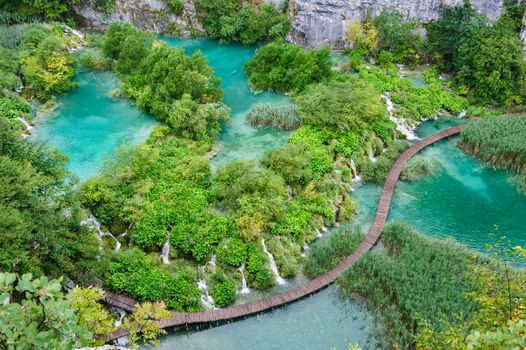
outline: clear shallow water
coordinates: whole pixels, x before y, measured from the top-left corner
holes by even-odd
[[[222,78],[221,86],[224,91],[223,101],[231,108],[232,120],[231,124],[224,126],[219,145],[219,153],[211,162],[215,166],[239,159],[257,159],[263,156],[266,150],[279,147],[287,143],[290,132],[286,132],[272,128],[256,129],[249,126],[245,121],[246,116],[252,104],[259,103],[286,104],[290,101],[288,97],[270,91],[254,94],[249,87],[247,77],[243,71],[243,64],[252,58],[257,48],[232,44],[228,45],[220,45],[215,41],[207,39],[186,39],[171,37],[160,37],[170,45],[183,48],[189,56],[200,49],[208,60],[210,66],[214,68],[216,76]]]
[[[49,116],[38,120],[33,135],[30,139],[37,142],[44,142],[58,148],[61,152],[69,157],[68,168],[82,180],[97,173],[100,168],[104,157],[112,155],[116,148],[124,144],[135,144],[145,139],[149,134],[155,125],[155,119],[147,114],[139,112],[136,107],[124,99],[114,99],[107,95],[118,86],[118,79],[110,72],[80,72],[75,79],[80,83],[80,87],[71,91],[59,98],[60,107]]]
[[[206,327],[177,331],[162,337],[160,350],[194,350],[225,349],[234,350],[238,349],[291,350],[301,350],[310,349],[329,350],[335,347],[339,350],[345,350],[348,343],[358,343],[365,349],[375,349],[379,340],[373,337],[369,331],[375,328],[373,319],[358,302],[352,303],[340,296],[335,287],[331,286],[310,297],[260,315],[210,328]]]

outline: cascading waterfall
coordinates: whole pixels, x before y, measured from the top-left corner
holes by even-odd
[[[238,271],[241,273],[242,281],[242,285],[241,289],[237,292],[239,295],[246,295],[250,294],[251,291],[247,284],[247,283],[244,272],[245,270],[245,263],[243,263],[239,269],[238,267]]]
[[[169,258],[170,246],[170,242],[168,237],[162,249],[161,256],[164,265],[165,264],[170,264]]]
[[[402,134],[410,141],[417,141],[421,139],[415,134],[413,129],[409,127],[406,120],[399,118],[395,117],[394,112],[394,104],[390,98],[389,93],[386,93],[381,96],[385,100],[389,118],[392,121],[396,124],[396,129]]]
[[[465,117],[467,113],[466,110],[462,110],[461,113],[457,116],[460,120],[461,119]]]
[[[354,159],[351,158],[350,161],[350,166],[353,173],[352,183],[357,183],[361,182],[361,178],[358,174],[357,169],[355,164]]]
[[[119,315],[119,319],[115,320],[114,325],[114,327],[118,328],[119,327],[122,325],[123,321],[123,320],[126,315],[127,314],[125,310],[118,307],[112,307],[112,309],[116,311]]]
[[[261,238],[261,243],[263,247],[264,252],[268,255],[270,263],[270,267],[275,277],[277,285],[285,285],[287,284],[286,280],[282,278],[279,274],[279,271],[273,256],[267,249],[264,238]]]
[[[103,247],[103,237],[106,236],[110,236],[115,241],[115,245],[114,252],[118,252],[121,248],[121,244],[119,240],[112,234],[110,232],[106,232],[102,231],[100,222],[98,221],[96,217],[91,214],[90,215],[87,220],[85,220],[81,222],[82,225],[86,225],[94,229],[95,229],[95,233],[97,238],[99,242],[99,250],[102,251]]]
[[[287,190],[288,198],[289,201],[293,199],[293,195],[292,188],[289,186],[287,186]]]
[[[368,156],[371,162],[374,163],[378,160],[377,159],[374,155],[373,148],[372,150],[372,145],[369,145],[368,150]]]
[[[212,297],[209,292],[209,288],[207,283],[205,279],[202,279],[198,281],[198,289],[203,292],[201,296],[201,301],[202,305],[209,309],[217,309],[214,305],[214,301]]]
[[[212,267],[212,273],[215,273],[216,271],[216,262],[217,258],[216,253],[213,253],[211,260],[206,263],[204,267],[205,269],[207,265],[211,265]]]
[[[305,243],[303,249],[302,253],[301,254],[302,257],[305,257],[310,250],[310,246],[309,248],[308,244]]]
[[[30,125],[28,121],[21,117],[18,117],[18,120],[24,125],[25,129],[22,134],[23,138],[30,136],[34,128],[32,125]]]

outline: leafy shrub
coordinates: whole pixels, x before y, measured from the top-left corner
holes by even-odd
[[[275,284],[275,280],[271,270],[268,266],[268,257],[264,253],[261,246],[256,243],[249,243],[247,246],[248,257],[247,258],[247,264],[246,268],[248,273],[248,282],[251,287],[258,289],[265,289],[270,287]]]
[[[31,106],[24,102],[10,98],[6,97],[4,98],[0,98],[0,117],[4,117],[8,119],[15,119],[19,117],[24,117],[25,114],[31,112]]]
[[[287,184],[296,185],[305,185],[313,179],[313,172],[310,166],[311,156],[304,145],[298,144],[288,144],[287,146],[277,149],[267,151],[262,162],[264,166],[272,170],[283,177]]]
[[[331,66],[330,51],[329,47],[325,47],[319,50],[307,50],[299,46],[286,43],[282,40],[277,40],[259,48],[254,57],[244,65],[244,70],[248,74],[251,87],[255,90],[265,90],[270,89],[282,92],[302,92],[308,84],[319,82],[327,78],[331,75]]]
[[[183,269],[178,271],[175,275],[171,275],[165,274],[166,284],[165,295],[166,305],[170,308],[177,311],[188,311],[190,312],[197,311],[201,308],[200,293],[197,284],[197,278],[188,271]]]
[[[231,281],[227,280],[213,285],[212,290],[212,296],[216,305],[220,307],[223,307],[228,305],[235,301],[236,297],[236,288],[235,284]]]
[[[222,241],[218,248],[217,252],[217,256],[219,261],[231,266],[238,268],[245,262],[247,254],[247,247],[245,243],[240,239],[236,237],[232,237],[232,238]]]
[[[184,5],[182,1],[180,0],[167,0],[168,7],[171,13],[172,13],[177,16],[180,16],[182,13],[184,9]]]
[[[286,130],[291,130],[297,128],[299,125],[300,119],[298,110],[296,106],[292,104],[286,105],[260,104],[254,104],[248,113],[246,120],[252,126],[258,128],[270,126]]]
[[[286,14],[280,13],[272,2],[258,5],[250,1],[242,0],[197,0],[196,6],[201,17],[201,21],[209,36],[222,42],[240,42],[245,45],[250,45],[262,40],[274,39],[283,37],[290,31],[290,22]]]
[[[313,174],[313,179],[320,179],[323,174],[332,171],[333,167],[332,163],[333,157],[332,151],[329,146],[325,145],[324,142],[326,140],[325,136],[321,131],[309,126],[302,126],[290,137],[289,141],[291,144],[303,146],[310,155],[309,167]]]
[[[409,143],[405,141],[395,141],[386,151],[379,156],[376,162],[367,162],[361,166],[361,176],[364,181],[370,181],[375,183],[382,184],[384,181],[394,162],[402,152],[406,150],[409,146]]]
[[[321,239],[312,245],[308,256],[305,263],[304,270],[305,274],[310,278],[315,278],[327,272],[336,266],[348,256],[354,252],[363,239],[364,236],[357,227],[351,229],[347,228],[342,228],[330,233],[328,237]]]

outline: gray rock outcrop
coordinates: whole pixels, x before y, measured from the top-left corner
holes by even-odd
[[[290,0],[289,11],[292,22],[292,30],[288,37],[289,41],[306,47],[315,48],[328,44],[332,47],[338,49],[343,49],[347,47],[345,39],[346,26],[349,21],[362,21],[369,12],[373,16],[380,13],[382,9],[387,8],[399,11],[408,20],[414,20],[420,22],[426,22],[437,19],[441,9],[445,6],[461,5],[464,0]],[[502,0],[471,0],[476,10],[487,15],[490,20],[494,21],[503,13]]]
[[[97,9],[96,4],[96,0],[85,0],[74,6],[75,11],[82,19],[85,27],[99,29],[105,29],[112,21],[123,21],[130,22],[139,29],[147,31],[152,31],[156,33],[169,33],[182,36],[197,35],[202,35],[204,31],[197,17],[194,0],[182,0],[184,7],[181,15],[177,16],[170,12],[164,0],[115,0],[115,4],[111,14],[107,14]]]

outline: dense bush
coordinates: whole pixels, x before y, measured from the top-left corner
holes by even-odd
[[[411,63],[415,63],[419,61],[419,52],[421,41],[418,35],[413,34],[414,24],[405,21],[402,14],[394,10],[383,9],[381,13],[372,20],[377,29],[379,41],[378,49],[384,52],[388,52],[393,55],[394,62]]]
[[[24,117],[26,114],[31,112],[31,106],[25,102],[12,98],[4,97],[6,98],[0,98],[0,116],[9,119],[15,119],[19,117]]]
[[[422,322],[428,323],[435,329],[441,329],[445,321],[455,325],[472,316],[477,305],[465,295],[475,286],[465,277],[469,272],[468,259],[470,255],[466,249],[451,241],[439,241],[421,236],[403,223],[391,223],[384,228],[381,239],[386,249],[366,253],[358,262],[345,271],[338,281],[338,286],[346,296],[356,295],[366,298],[378,311],[384,320],[391,347],[405,349],[412,348],[415,340],[414,335],[418,333]]]
[[[183,0],[167,0],[167,4],[170,11],[172,13],[175,15],[180,16],[182,13],[184,9],[184,5],[182,1]]]
[[[463,149],[472,154],[497,167],[511,169],[517,171],[526,167],[526,144],[524,141],[524,136],[526,132],[526,117],[522,116],[500,116],[474,121],[468,124],[461,133],[459,144]]]
[[[248,61],[243,68],[248,75],[251,87],[255,90],[265,90],[270,89],[282,92],[302,92],[309,84],[322,81],[331,75],[330,47],[325,47],[319,50],[307,50],[299,46],[286,43],[282,40],[277,40],[259,48],[252,60]]]
[[[0,118],[0,235],[2,239],[0,243],[0,271],[30,272],[39,275],[58,276],[67,274],[80,282],[94,282],[97,275],[104,266],[104,258],[98,264],[95,257],[99,252],[96,237],[80,224],[80,208],[77,200],[72,192],[74,181],[65,167],[66,158],[50,148],[22,142],[19,137],[10,130],[5,119]]]
[[[286,130],[296,129],[299,125],[300,119],[298,110],[296,106],[292,104],[284,105],[262,104],[254,104],[248,113],[246,120],[252,126],[258,128],[270,126]]]
[[[258,243],[249,243],[247,246],[247,264],[246,269],[248,273],[248,282],[251,287],[258,289],[265,289],[270,287],[275,284],[275,280],[271,270],[268,265],[269,263],[268,256],[264,253],[260,244]]]
[[[235,300],[236,296],[236,286],[234,282],[228,279],[220,271],[214,275],[214,282],[212,286],[212,296],[214,300],[214,304],[220,307],[226,306],[230,304]]]
[[[238,268],[245,262],[247,253],[247,246],[240,238],[236,237],[231,237],[233,238],[222,241],[218,247],[217,254],[219,261],[228,265]]]
[[[384,182],[387,175],[391,169],[393,164],[400,154],[408,148],[410,144],[405,141],[395,141],[385,152],[381,154],[375,162],[367,162],[361,166],[361,175],[363,180],[367,182],[373,182],[378,184],[382,184]]]
[[[197,0],[196,6],[200,15],[203,25],[209,36],[222,42],[240,42],[246,45],[251,45],[259,41],[283,37],[290,31],[290,22],[285,14],[280,13],[273,2],[265,3],[259,5],[251,1],[243,0]]]
[[[320,240],[313,244],[305,262],[304,271],[309,278],[315,278],[327,272],[336,266],[348,256],[353,253],[363,239],[364,236],[357,227],[352,228],[343,228],[331,233],[328,237],[320,239]]]
[[[312,157],[304,145],[298,144],[288,144],[287,146],[280,148],[267,151],[262,162],[263,165],[282,176],[286,183],[290,185],[295,185],[304,186],[313,179],[314,175],[310,165],[311,159]]]

